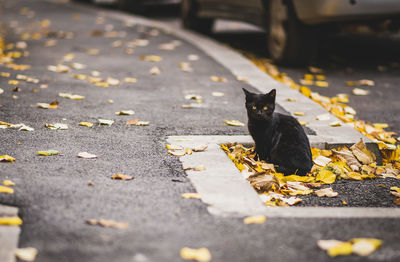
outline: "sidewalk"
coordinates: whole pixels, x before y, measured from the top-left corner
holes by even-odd
[[[331,131],[312,119],[314,115],[324,111],[297,93],[272,80],[238,55],[199,36],[176,29],[169,29],[151,21],[112,11],[105,12],[82,5],[35,0],[6,1],[6,8],[1,19],[8,26],[7,43],[14,43],[14,64],[0,65],[0,72],[6,72],[0,79],[0,88],[4,91],[0,96],[0,121],[32,127],[34,131],[24,131],[8,127],[1,130],[1,155],[6,154],[17,159],[13,163],[1,163],[0,179],[10,179],[16,184],[14,195],[0,194],[0,203],[19,206],[23,222],[19,246],[37,248],[39,252],[36,261],[94,261],[98,262],[119,261],[181,261],[179,253],[184,246],[195,248],[207,247],[212,255],[212,261],[303,261],[330,261],[329,257],[315,245],[319,239],[348,239],[359,236],[384,239],[384,247],[369,257],[370,261],[379,260],[396,261],[400,256],[397,249],[399,224],[397,219],[358,219],[301,219],[272,217],[263,225],[244,225],[241,217],[212,216],[202,200],[181,198],[181,193],[196,192],[195,188],[184,172],[177,157],[168,155],[165,144],[169,136],[208,135],[248,135],[247,126],[230,126],[225,124],[225,120],[247,121],[242,88],[262,92],[278,88],[278,111],[291,113],[299,107],[310,115],[308,134],[314,144],[356,142],[361,135],[350,129],[342,128]],[[87,224],[89,219],[109,219],[129,224],[125,229],[106,228]],[[59,150],[58,156],[39,156],[36,151]],[[369,205],[370,197],[362,195],[353,205]],[[133,176],[133,180],[122,181],[111,179],[114,174]],[[97,159],[86,159],[77,157],[80,152],[95,154]],[[382,194],[375,197],[390,206],[391,199]],[[100,125],[99,119],[113,120],[112,125]],[[298,99],[297,105],[286,101],[288,97]],[[94,127],[82,126],[80,122],[90,122]],[[325,204],[324,200],[316,200],[312,205]],[[367,261],[363,258],[351,257],[355,261]],[[148,125],[135,125],[139,121],[148,122]]]

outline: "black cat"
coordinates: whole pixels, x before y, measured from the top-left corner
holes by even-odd
[[[255,142],[255,149],[259,159],[264,160],[275,165],[277,171],[286,175],[294,174],[303,175],[307,174],[312,168],[312,159],[309,141],[302,127],[294,117],[278,113],[274,113],[275,105],[276,90],[274,89],[265,95],[252,93],[243,88],[246,96],[246,106],[248,117],[248,129]]]

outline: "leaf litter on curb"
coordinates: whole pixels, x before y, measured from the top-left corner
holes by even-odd
[[[221,147],[258,193],[265,204],[269,206],[283,206],[292,205],[301,202],[301,198],[294,197],[292,196],[305,195],[313,193],[320,197],[335,197],[339,194],[330,188],[316,190],[315,188],[335,183],[338,179],[356,180],[360,180],[391,177],[396,179],[400,179],[400,149],[394,151],[382,150],[383,156],[383,166],[377,166],[375,154],[368,150],[364,142],[361,140],[350,147],[342,147],[330,150],[324,150],[312,148],[312,156],[314,164],[310,173],[304,176],[299,176],[295,174],[289,175],[285,175],[281,173],[277,173],[273,165],[269,164],[264,161],[257,161],[254,148],[247,148],[240,144],[234,143],[221,144]],[[400,193],[395,188],[390,192],[394,195],[400,197]]]

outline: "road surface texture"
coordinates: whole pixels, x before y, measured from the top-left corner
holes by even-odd
[[[336,261],[396,261],[400,260],[398,219],[268,218],[266,223],[258,225],[244,225],[242,218],[212,216],[202,200],[181,198],[181,194],[196,191],[187,178],[177,157],[168,155],[165,145],[167,137],[173,135],[239,135],[248,134],[246,127],[226,126],[223,121],[232,119],[247,122],[242,87],[252,89],[246,83],[239,81],[225,68],[195,47],[170,33],[139,24],[128,24],[107,16],[102,9],[82,10],[64,0],[57,3],[35,0],[13,1],[4,1],[1,22],[6,26],[5,42],[15,43],[24,38],[27,44],[25,56],[15,59],[15,64],[29,64],[32,68],[25,71],[16,71],[1,65],[0,71],[11,73],[10,77],[0,77],[0,84],[4,92],[0,97],[0,120],[14,124],[23,123],[35,129],[31,132],[8,128],[1,130],[0,153],[15,156],[16,162],[1,163],[0,178],[13,180],[16,184],[14,195],[0,194],[0,204],[18,207],[23,223],[18,247],[34,247],[39,250],[37,262],[70,261],[108,262],[181,261],[179,251],[185,246],[195,248],[206,247],[211,251],[213,261],[329,261],[334,260],[316,246],[319,239],[334,239],[347,240],[356,237],[382,238],[384,245],[369,257],[350,256],[335,258]],[[362,181],[335,187],[342,188],[350,206],[394,207],[388,188],[376,188],[376,184],[399,185],[398,180],[388,179],[381,181]],[[107,87],[97,86],[73,74],[89,75],[98,70],[101,78],[119,79],[121,83]],[[129,229],[103,228],[86,224],[87,219],[110,219],[129,223]],[[46,69],[61,62],[69,66],[72,62],[88,65],[83,69],[72,69],[67,73],[53,72]],[[181,105],[192,103],[184,98],[190,94],[202,95],[202,102],[189,109],[183,109]],[[338,205],[341,199],[332,201],[314,198],[304,201],[306,205]],[[40,79],[38,84],[20,80],[18,84],[9,83],[18,73]],[[52,130],[45,127],[45,123],[63,123],[68,125],[68,130]],[[52,103],[55,99],[59,102],[57,109],[39,109],[36,103]],[[149,126],[131,126],[124,123],[135,118],[150,122]],[[56,149],[61,153],[55,156],[38,156],[36,151]],[[134,176],[133,180],[123,181],[110,179],[116,173]],[[84,96],[83,101],[59,97],[60,92]],[[161,55],[162,62],[142,61],[141,56]],[[159,50],[158,45],[171,42],[176,44],[175,50]],[[77,158],[78,153],[85,151],[97,155],[96,159]],[[179,62],[190,62],[193,72],[184,72],[179,66]],[[97,125],[99,117],[116,121],[111,126]],[[227,78],[227,83],[210,81],[212,75]],[[121,110],[135,110],[132,116],[114,115]],[[156,65],[162,72],[153,76],[148,72]],[[92,128],[77,125],[83,121],[95,123]],[[200,57],[197,62],[187,60],[192,53]],[[148,39],[148,45],[144,46],[143,42],[129,43],[137,39]],[[136,83],[124,82],[125,77],[138,78]],[[222,97],[212,96],[212,92],[224,92]]]

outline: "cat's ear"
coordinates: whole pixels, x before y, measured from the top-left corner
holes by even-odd
[[[249,92],[247,89],[243,88],[242,89],[244,92],[246,96],[247,97],[248,97],[254,93]]]
[[[276,89],[271,90],[269,93],[266,94],[267,96],[275,99],[276,95]]]

